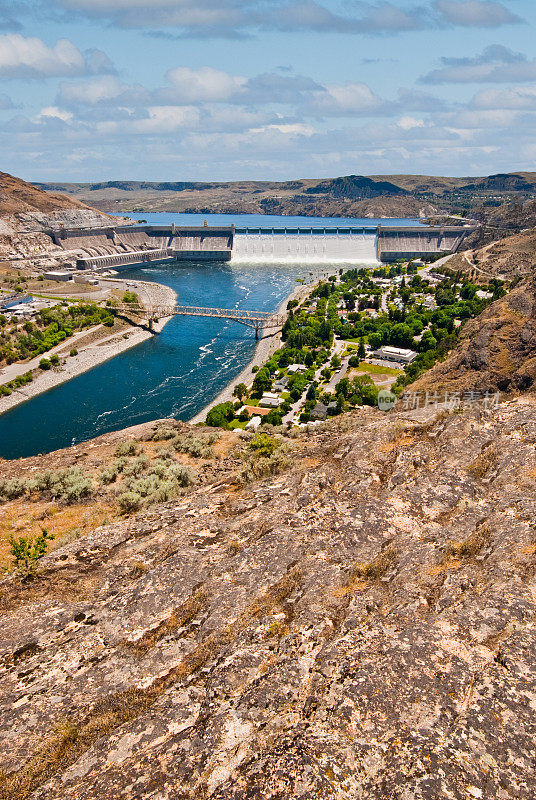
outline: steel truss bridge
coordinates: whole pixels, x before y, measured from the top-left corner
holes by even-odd
[[[151,330],[155,322],[162,318],[174,316],[193,316],[218,318],[232,320],[255,330],[257,340],[261,330],[274,329],[282,327],[286,319],[286,315],[279,315],[268,312],[251,311],[247,310],[181,306],[157,306],[145,307],[132,304],[123,304],[106,307],[110,312],[125,315],[132,315],[148,321],[149,326]]]

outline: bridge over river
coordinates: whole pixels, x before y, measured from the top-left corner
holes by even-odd
[[[287,316],[263,312],[239,309],[230,309],[181,306],[154,306],[144,307],[133,304],[122,304],[107,307],[110,312],[128,316],[134,316],[147,320],[150,329],[152,330],[155,322],[163,318],[168,318],[172,316],[191,316],[227,319],[232,320],[255,330],[256,340],[262,330],[282,328]]]

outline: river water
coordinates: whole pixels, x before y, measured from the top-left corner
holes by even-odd
[[[0,415],[0,457],[13,458],[44,453],[89,439],[113,430],[163,417],[191,419],[242,371],[253,356],[255,345],[254,331],[233,321],[207,318],[174,317],[159,334],[87,372]],[[152,280],[170,286],[178,294],[178,303],[184,305],[274,311],[283,299],[295,289],[297,279],[314,280],[326,273],[326,265],[274,264],[221,264],[176,262],[123,272],[120,276],[135,280]],[[294,224],[301,218],[236,215],[139,214],[130,216],[153,222],[201,223],[220,224],[233,221],[237,224]],[[376,220],[351,220],[355,224],[376,224]],[[317,221],[321,224],[346,221],[330,219]],[[314,224],[316,220],[304,217],[305,224]],[[409,222],[396,220],[399,225]]]

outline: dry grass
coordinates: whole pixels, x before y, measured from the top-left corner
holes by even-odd
[[[453,558],[447,558],[439,563],[434,565],[427,570],[427,574],[431,576],[435,576],[439,575],[444,572],[449,571],[453,571],[458,569],[462,566],[463,562],[459,559]]]
[[[484,523],[475,529],[475,530],[467,539],[456,542],[450,542],[447,546],[445,553],[446,558],[456,560],[473,558],[480,553],[482,549],[488,545],[492,538],[492,534],[488,524]]]
[[[377,452],[388,453],[398,449],[399,450],[410,446],[414,440],[414,436],[408,433],[394,429],[389,435],[393,437],[388,441],[377,446]]]
[[[58,506],[49,502],[31,502],[27,500],[16,500],[0,506],[0,569],[10,567],[11,561],[9,539],[12,534],[15,538],[22,536],[33,537],[39,535],[43,526],[55,537],[50,549],[53,550],[119,517],[117,509],[105,502],[87,505]]]
[[[353,584],[356,585],[356,581],[372,582],[380,579],[385,576],[394,564],[396,557],[396,550],[392,547],[388,547],[369,562],[365,563],[361,562],[355,562],[351,567],[347,575],[346,586]]]

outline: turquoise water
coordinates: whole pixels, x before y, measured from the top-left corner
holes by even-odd
[[[0,457],[13,458],[47,452],[86,440],[107,432],[154,419],[172,416],[189,420],[235,378],[251,359],[255,348],[254,331],[233,321],[206,318],[174,317],[158,335],[79,376],[0,415]],[[312,280],[316,272],[310,265],[257,265],[174,263],[120,273],[122,277],[155,281],[172,286],[181,304],[273,311],[296,286],[296,277]]]

